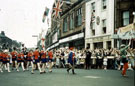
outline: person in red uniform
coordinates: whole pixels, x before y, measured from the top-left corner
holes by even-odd
[[[46,52],[43,50],[41,50],[40,54],[41,52],[41,56],[42,66],[42,68],[43,73],[46,73],[46,71],[45,71],[47,59],[46,58]]]
[[[17,59],[18,65],[17,66],[17,70],[19,73],[19,69],[20,63],[24,72],[25,71],[24,64],[24,56],[23,52],[21,52],[16,56],[18,57]]]
[[[4,69],[9,71],[7,72],[11,72],[10,69],[10,64],[9,66],[10,61],[10,57],[8,51],[9,50],[4,50],[4,52],[2,56],[3,56],[3,66],[6,68]],[[3,67],[2,66],[2,68],[3,68]]]
[[[4,72],[2,71],[3,59],[3,53],[4,52],[0,51],[0,72]]]
[[[40,66],[39,58],[40,54],[39,56],[39,51],[37,47],[36,49],[33,53],[34,58],[33,61],[34,65],[33,65],[31,73],[34,74],[34,69],[36,68],[36,64],[37,64],[40,74],[42,74],[42,72]]]
[[[17,52],[15,47],[14,46],[14,50],[15,51],[11,52],[12,60],[12,71],[14,68],[14,64],[16,69],[17,69]]]
[[[52,72],[52,68],[53,64],[52,66],[53,62],[52,64],[53,60],[53,53],[54,52],[50,51],[48,53],[48,60],[49,68],[49,72]]]
[[[32,67],[33,66],[33,62],[32,61],[33,57],[33,53],[32,50],[30,50],[27,55],[27,70],[29,70],[29,67],[30,63]]]

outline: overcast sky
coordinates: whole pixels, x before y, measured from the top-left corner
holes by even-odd
[[[34,47],[36,45],[37,39],[37,38],[31,36],[34,35],[39,35],[42,29],[47,30],[48,25],[46,24],[48,23],[42,23],[42,19],[43,13],[45,9],[46,5],[48,8],[52,8],[52,4],[54,3],[54,0],[0,0],[0,32],[3,31],[5,31],[6,36],[7,36],[14,40],[25,43],[26,47]]]

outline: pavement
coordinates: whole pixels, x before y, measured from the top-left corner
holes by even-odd
[[[67,73],[66,69],[53,69],[53,72],[51,73],[48,72],[44,74],[40,74],[39,71],[36,70],[34,74],[30,74],[32,73],[29,71],[27,71],[23,72],[20,68],[20,72],[16,72],[14,69],[11,73],[9,73],[6,71],[3,72],[5,73],[0,73],[0,86],[134,86],[134,81],[135,83],[134,76],[135,78],[134,71],[127,71],[127,76],[129,77],[122,77],[121,75],[121,71],[115,70],[107,70],[93,69],[89,70],[81,69],[75,69],[75,72],[78,74],[74,75],[71,72],[71,70],[69,74]]]

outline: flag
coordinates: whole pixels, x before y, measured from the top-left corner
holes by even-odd
[[[95,19],[95,16],[93,11],[91,14],[91,18],[90,25],[92,29],[93,27],[93,25],[92,24]]]
[[[47,18],[47,23],[49,27],[49,18]]]
[[[44,12],[42,22],[44,22],[49,13],[49,8],[46,7]]]
[[[60,18],[60,12],[62,12],[62,9],[61,8],[63,4],[63,1],[61,0],[55,0],[55,4],[53,6],[53,11],[52,15],[56,17],[54,18]]]

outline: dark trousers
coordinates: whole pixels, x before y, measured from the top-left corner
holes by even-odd
[[[69,62],[67,71],[69,74],[69,70],[72,69],[72,73],[75,74],[74,69],[75,69],[74,64],[70,64]]]

